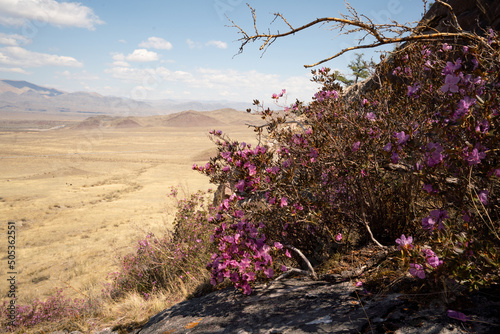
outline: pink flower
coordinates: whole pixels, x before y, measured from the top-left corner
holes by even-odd
[[[476,100],[475,98],[471,98],[467,96],[465,98],[460,100],[457,105],[457,108],[453,115],[453,119],[457,119],[465,115],[469,112],[469,108],[475,104]]]
[[[266,278],[272,278],[274,275],[274,270],[272,268],[268,268],[264,270],[264,274],[268,277]]]
[[[429,193],[431,193],[435,192],[435,191],[432,186],[431,184],[424,184],[423,189],[424,190]]]
[[[274,245],[276,249],[280,250],[284,247],[283,246],[281,243],[277,242],[275,242]]]
[[[472,152],[466,154],[465,159],[468,163],[469,166],[474,165],[481,163],[481,160],[485,158],[486,157],[486,153],[484,152],[478,152],[480,151],[476,148],[475,147],[472,151]]]
[[[238,192],[243,192],[245,188],[245,182],[244,180],[240,180],[235,186],[235,188],[236,188]]]
[[[411,135],[406,135],[404,131],[402,131],[398,133],[395,133],[395,135],[398,141],[397,140],[397,145],[401,145],[406,143],[409,140],[410,136]]]
[[[456,311],[452,310],[448,310],[447,312],[447,316],[454,319],[459,320],[464,322],[468,320],[468,317],[463,313]]]
[[[291,258],[291,255],[288,249],[285,251],[285,256],[288,256],[286,257]]]
[[[418,83],[416,83],[412,86],[408,86],[407,88],[408,88],[407,94],[410,98],[411,97],[416,94],[419,90],[420,88],[420,84]]]
[[[457,93],[458,91],[458,85],[457,85],[460,81],[460,77],[451,74],[447,74],[445,78],[445,84],[441,87],[441,91],[444,93],[448,92]]]
[[[418,264],[414,263],[411,263],[410,266],[409,272],[412,276],[417,277],[421,279],[424,279],[425,277],[425,271],[424,271],[422,266]]]
[[[403,233],[400,238],[396,239],[396,243],[400,246],[398,246],[398,250],[403,249],[411,249],[413,248],[412,241],[413,243],[413,239],[410,235],[407,239]]]
[[[352,149],[353,152],[356,152],[359,148],[361,143],[359,142],[361,141],[357,141],[357,142],[353,144]]]
[[[335,236],[335,240],[337,241],[341,241],[342,239],[342,235],[343,234],[339,233]]]
[[[444,51],[448,51],[452,50],[452,46],[451,46],[446,43],[444,43],[442,47],[443,52]]]
[[[252,291],[252,289],[248,283],[244,283],[241,287],[243,292],[243,294],[248,295],[250,295]]]
[[[357,281],[359,282],[356,282],[355,286],[357,287],[361,287],[363,284],[363,282],[361,281]]]
[[[284,208],[283,207],[288,205],[287,199],[286,197],[282,197],[280,201],[280,207]]]
[[[252,165],[249,165],[248,168],[250,177],[251,176],[252,176],[256,174],[256,166]]]
[[[443,156],[442,153],[443,149],[439,143],[428,143],[427,147],[429,152],[427,152],[427,166],[432,167],[438,164],[443,160]]]
[[[461,68],[462,64],[462,63],[461,59],[457,59],[455,63],[449,62],[447,62],[446,66],[443,70],[442,74],[444,75],[448,74],[452,74],[457,70]]]
[[[374,113],[372,112],[368,112],[365,117],[367,119],[370,121],[375,121],[376,119],[376,117]]]
[[[487,190],[482,190],[478,195],[478,197],[480,201],[483,205],[487,205],[488,203],[488,197],[489,191]]]
[[[288,269],[285,265],[281,265],[281,268],[280,268],[282,272],[286,272]]]

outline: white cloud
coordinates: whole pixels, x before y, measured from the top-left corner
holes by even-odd
[[[136,62],[144,62],[155,61],[159,59],[159,55],[155,52],[146,50],[147,49],[136,49],[130,54],[126,57],[125,58],[126,60]]]
[[[0,31],[0,44],[12,46],[17,46],[20,44],[27,44],[31,42],[32,41],[28,38],[24,36],[16,34],[11,34],[1,33]]]
[[[58,73],[68,79],[83,81],[96,81],[102,79],[97,75],[93,74],[83,70],[80,72],[71,72],[67,70],[60,72]]]
[[[186,38],[186,42],[189,48],[194,49],[198,49],[203,47],[204,46],[214,46],[218,48],[225,49],[227,48],[227,43],[222,41],[215,40],[211,40],[207,42],[203,45],[202,43],[195,41],[192,40],[188,38],[187,40]]]
[[[0,72],[18,73],[23,74],[31,74],[31,73],[24,70],[25,69],[17,68],[4,68],[0,67]]]
[[[117,41],[120,43],[125,44],[129,43],[126,41],[127,40],[121,39]]]
[[[206,46],[214,46],[221,49],[226,49],[227,47],[227,43],[222,41],[212,40],[211,40],[206,43]]]
[[[128,67],[131,65],[125,61],[125,55],[121,53],[115,53],[117,54],[112,54],[112,57],[114,61],[112,64],[112,66],[117,67]]]
[[[192,40],[188,38],[187,40],[186,38],[186,42],[189,48],[193,49],[196,48],[201,48],[202,46],[202,44],[198,42],[192,41]]]
[[[10,46],[8,47],[0,48],[0,64],[3,64],[11,66],[28,67],[53,66],[82,67],[83,64],[72,57],[54,55],[29,51],[21,47],[15,46]]]
[[[167,41],[162,38],[153,36],[148,38],[147,41],[144,41],[139,44],[139,47],[149,48],[158,49],[171,50],[173,46],[172,45],[171,43]]]
[[[34,21],[42,23],[48,23],[55,26],[62,27],[75,27],[86,28],[90,30],[94,30],[96,25],[105,23],[94,13],[92,9],[75,2],[58,2],[54,0],[21,0],[17,1],[9,0],[0,0],[0,24],[7,26],[22,26],[26,24],[30,21]]]

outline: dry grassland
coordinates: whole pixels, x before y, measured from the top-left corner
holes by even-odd
[[[63,129],[39,132],[0,132],[0,234],[4,239],[0,244],[1,260],[0,277],[5,277],[7,271],[6,258],[6,233],[8,220],[17,222],[16,251],[18,290],[18,304],[30,303],[34,298],[44,298],[54,292],[54,287],[67,288],[66,295],[94,294],[100,291],[108,273],[116,270],[119,257],[134,250],[136,241],[148,232],[159,233],[169,228],[174,214],[174,202],[167,197],[171,186],[180,186],[186,194],[210,188],[207,177],[191,170],[192,163],[206,163],[214,150],[214,144],[207,138],[208,127],[142,127],[125,129]],[[254,143],[253,132],[242,124],[218,127],[235,138]],[[4,299],[7,286],[7,280],[0,280],[0,290]]]

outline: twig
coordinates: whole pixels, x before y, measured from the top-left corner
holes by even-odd
[[[279,124],[292,124],[294,123],[299,125],[305,133],[306,130],[303,124],[298,121],[294,121],[296,120],[292,121],[286,121]],[[244,125],[246,125],[249,127],[253,127],[259,129],[264,128],[268,126],[272,125],[272,123],[268,123],[261,125],[256,125],[248,124],[248,123]]]
[[[290,245],[288,245],[284,246],[292,250],[298,254],[306,264],[309,269],[310,274],[316,281],[318,278],[318,277],[312,266],[310,262],[304,255],[300,250]]]

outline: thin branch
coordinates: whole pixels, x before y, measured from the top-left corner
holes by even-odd
[[[382,45],[413,41],[431,41],[454,38],[461,38],[477,42],[491,49],[486,39],[475,34],[464,31],[459,24],[456,16],[451,6],[441,0],[436,0],[437,3],[447,8],[452,18],[452,26],[458,32],[438,32],[427,34],[414,34],[409,36],[401,37],[403,34],[414,32],[415,28],[408,25],[404,25],[394,21],[389,24],[374,24],[372,20],[364,15],[360,16],[350,4],[346,3],[347,8],[351,16],[341,14],[341,18],[335,17],[328,17],[318,18],[297,28],[293,28],[291,24],[279,13],[275,13],[275,19],[280,17],[290,29],[282,33],[259,33],[257,27],[255,10],[248,5],[251,11],[254,25],[255,34],[249,35],[246,31],[231,20],[232,27],[237,28],[242,35],[239,41],[242,42],[238,53],[242,53],[244,47],[247,43],[259,40],[263,41],[259,49],[262,51],[266,49],[279,38],[289,36],[319,24],[334,23],[332,29],[338,29],[343,34],[349,34],[355,32],[363,31],[367,34],[357,41],[362,45],[345,48],[339,52],[332,56],[310,65],[304,65],[306,68],[313,67],[338,57],[345,53],[353,50],[378,47]],[[368,44],[361,44],[365,40],[367,36],[371,36],[376,40]],[[387,37],[383,34],[397,34],[397,37]],[[436,31],[430,27],[425,27],[429,29]]]
[[[449,11],[452,18],[455,29],[456,29],[460,32],[464,31],[463,30],[460,25],[459,26],[458,20],[453,10],[452,6],[447,3],[444,3],[444,2],[440,0],[436,0],[436,4],[437,3],[447,8]]]
[[[294,121],[286,121],[279,124],[292,124],[294,123],[299,125],[305,133],[306,130],[303,124],[298,121],[292,120]],[[264,128],[268,126],[272,125],[272,123],[268,123],[261,125],[256,125],[248,124],[248,123],[244,125],[248,125],[246,126],[251,127],[258,129]]]
[[[313,268],[310,262],[300,250],[290,245],[288,245],[284,246],[292,250],[298,254],[306,264],[309,269],[310,274],[313,278],[314,279],[318,279],[318,277]]]

